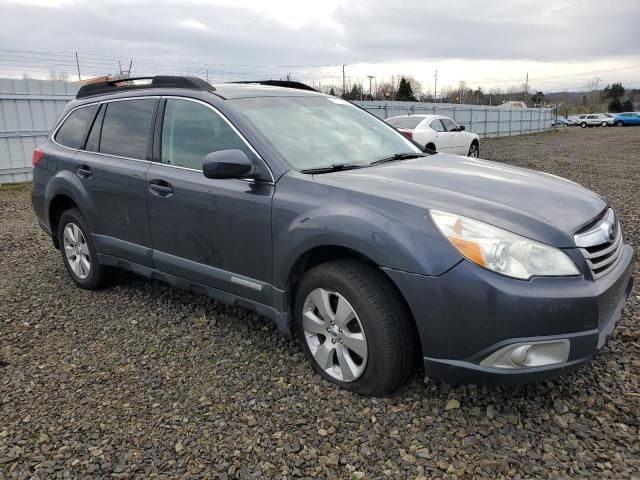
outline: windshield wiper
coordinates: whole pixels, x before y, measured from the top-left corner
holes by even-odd
[[[374,161],[369,164],[370,166],[389,162],[393,161],[411,159],[415,158],[424,157],[428,155],[421,153],[413,152],[411,153],[398,153],[391,156],[387,157]]]
[[[334,164],[327,166],[306,169],[300,170],[301,173],[308,174],[318,174],[327,173],[346,170],[362,168],[369,166],[367,165],[355,164],[343,163],[338,164]]]

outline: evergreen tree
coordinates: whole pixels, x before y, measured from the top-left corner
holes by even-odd
[[[634,109],[634,105],[631,99],[628,99],[621,103],[621,111],[627,112],[635,110]]]
[[[609,112],[613,112],[618,113],[623,111],[623,105],[618,98],[614,98],[609,104],[608,108]]]
[[[335,92],[334,87],[331,87],[329,94],[329,95],[334,96],[335,96]]]
[[[396,100],[407,101],[416,101],[411,84],[405,77],[401,77],[396,95]]]

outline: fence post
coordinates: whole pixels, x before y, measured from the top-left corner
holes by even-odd
[[[522,135],[522,129],[524,121],[524,112],[520,112],[519,123],[519,134]]]
[[[513,109],[510,109],[509,112],[509,136],[512,136],[512,123],[513,113]]]
[[[484,119],[484,138],[487,138],[488,120],[488,114],[489,110],[488,108],[483,111],[485,112]]]
[[[501,111],[500,109],[496,109],[498,113],[497,126],[497,137],[500,137],[501,125]]]
[[[473,109],[471,106],[469,110],[470,112],[470,125],[469,130],[473,132]]]
[[[384,108],[385,112],[385,119],[388,118],[388,106],[385,102]]]

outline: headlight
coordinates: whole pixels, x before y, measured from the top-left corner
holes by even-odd
[[[561,250],[512,233],[482,222],[458,215],[438,210],[429,210],[431,217],[440,231],[465,258],[483,267],[501,274],[520,279],[528,279],[533,276],[565,276],[576,275],[580,273],[573,261]]]

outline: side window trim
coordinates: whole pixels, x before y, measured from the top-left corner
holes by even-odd
[[[168,95],[162,97],[162,112],[157,115],[154,130],[157,130],[157,134],[154,133],[154,145],[153,158],[154,162],[165,167],[176,168],[192,171],[201,172],[201,170],[175,165],[169,165],[161,162],[161,143],[163,119],[166,108],[166,100],[171,99],[189,101],[200,104],[210,109],[222,119],[234,132],[251,151],[259,162],[263,165],[270,178],[269,183],[275,183],[275,179],[272,171],[270,167],[267,163],[257,151],[248,141],[244,136],[227,117],[214,106],[202,100],[188,97]]]

